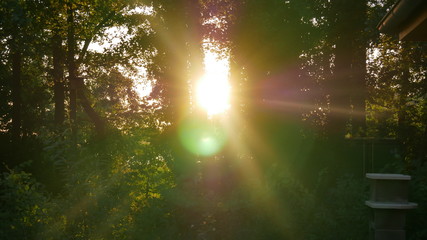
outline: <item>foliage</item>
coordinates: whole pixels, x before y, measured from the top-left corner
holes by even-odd
[[[330,188],[323,199],[319,199],[311,226],[308,228],[312,230],[306,239],[367,239],[369,234],[368,235],[370,216],[369,209],[363,204],[366,199],[368,199],[368,189],[367,182],[363,179],[355,177],[351,175],[346,175],[338,179],[332,188]],[[322,225],[318,223],[322,221]]]
[[[418,204],[418,208],[414,211],[409,213],[407,225],[408,239],[422,239],[427,237],[427,230],[422,226],[425,226],[427,219],[426,220],[427,207],[426,203],[427,197],[427,180],[425,172],[427,167],[425,166],[418,166],[417,170],[412,173],[413,180],[411,180],[410,195],[410,201],[416,202]]]
[[[32,178],[31,174],[21,171],[11,171],[2,173],[0,181],[0,205],[1,209],[0,222],[0,238],[5,239],[13,238],[14,239],[32,239],[38,231],[41,226],[46,223],[48,216],[48,210],[46,202],[48,198],[42,190],[41,185]]]

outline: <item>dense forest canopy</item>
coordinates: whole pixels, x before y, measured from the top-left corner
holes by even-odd
[[[408,239],[425,239],[427,220],[427,44],[422,42],[397,41],[396,36],[379,33],[375,26],[393,5],[393,0],[155,0],[38,0],[2,0],[0,4],[0,239],[367,239],[369,212],[363,204],[368,195],[364,174],[369,171],[412,174],[411,199],[420,204],[408,218]]]

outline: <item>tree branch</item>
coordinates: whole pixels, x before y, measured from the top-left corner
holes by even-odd
[[[84,45],[80,53],[77,63],[79,65],[82,63],[85,56],[87,52],[87,50],[93,38],[101,28],[105,27],[106,23],[117,13],[114,11],[110,11],[110,12],[94,29],[91,35],[86,38]]]
[[[96,132],[102,137],[105,133],[106,124],[103,118],[93,109],[89,100],[84,93],[86,89],[83,78],[77,78],[76,82],[78,91],[77,90],[77,95],[80,101],[80,103],[86,113],[94,124],[95,126]]]

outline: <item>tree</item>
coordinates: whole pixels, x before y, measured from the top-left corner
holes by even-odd
[[[379,42],[374,44],[371,48],[378,52],[369,63],[368,71],[369,75],[369,115],[370,134],[379,137],[391,137],[396,138],[402,147],[400,154],[409,168],[416,162],[421,165],[425,158],[422,145],[424,142],[425,127],[423,121],[425,114],[424,108],[425,78],[424,70],[425,54],[425,44],[421,43],[398,42],[390,37],[381,36]]]
[[[366,70],[366,46],[367,40],[364,34],[367,5],[367,1],[356,1],[348,2],[338,0],[331,1],[327,17],[329,24],[328,40],[333,43],[333,63],[332,74],[329,79],[326,79],[326,93],[328,94],[329,104],[328,126],[327,130],[330,135],[342,137],[347,133],[359,134],[360,128],[364,128],[365,104],[365,96],[366,86],[365,82]],[[346,129],[349,122],[352,117],[352,130]]]

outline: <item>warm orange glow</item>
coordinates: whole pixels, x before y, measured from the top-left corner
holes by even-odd
[[[221,113],[226,111],[230,106],[230,85],[228,80],[229,74],[229,64],[228,59],[218,58],[218,55],[215,53],[210,51],[206,51],[204,60],[205,70],[205,74],[200,80],[197,87],[197,96],[198,104],[207,111],[208,115],[212,115]]]

